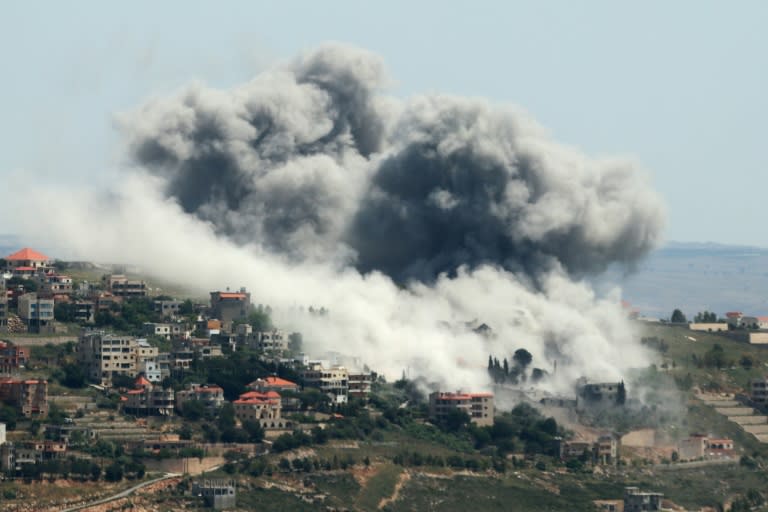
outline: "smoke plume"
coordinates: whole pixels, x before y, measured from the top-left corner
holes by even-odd
[[[620,309],[618,293],[599,298],[583,278],[614,264],[631,266],[657,244],[663,223],[663,207],[636,164],[623,159],[594,159],[550,140],[546,132],[520,110],[477,99],[435,95],[400,100],[384,95],[388,80],[381,59],[367,51],[330,44],[228,91],[193,84],[171,97],[156,99],[118,119],[134,169],[108,201],[87,192],[77,204],[90,204],[89,211],[71,210],[47,220],[53,232],[68,236],[67,245],[86,258],[136,262],[156,274],[207,290],[246,284],[257,302],[271,304],[281,327],[302,330],[310,352],[331,349],[357,356],[374,368],[396,378],[405,367],[441,387],[476,389],[490,385],[485,369],[489,352],[507,358],[519,347],[531,351],[535,365],[557,374],[549,386],[557,392],[577,377],[620,378],[625,368],[647,361]],[[326,317],[303,315],[299,305],[323,305],[332,312]],[[482,321],[493,328],[494,337],[482,337],[466,327]],[[85,221],[96,247],[70,227]]]

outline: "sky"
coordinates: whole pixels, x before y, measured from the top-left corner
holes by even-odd
[[[0,21],[0,114],[0,175],[9,193],[20,181],[79,187],[112,187],[127,164],[114,115],[133,110],[148,98],[165,95],[195,80],[217,87],[230,87],[248,80],[258,72],[329,40],[354,44],[382,55],[392,79],[390,94],[401,97],[434,92],[480,97],[521,106],[550,131],[555,140],[579,147],[591,156],[630,156],[640,163],[667,204],[668,222],[665,239],[681,241],[707,241],[768,247],[768,232],[759,228],[768,179],[768,153],[764,150],[765,122],[768,117],[768,68],[766,64],[768,3],[760,1],[722,2],[697,1],[622,3],[605,1],[489,2],[290,2],[133,2],[121,4],[101,2],[6,3]],[[12,233],[21,212],[6,201],[0,202],[0,233]]]

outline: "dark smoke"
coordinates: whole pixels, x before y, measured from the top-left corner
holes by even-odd
[[[400,281],[432,281],[438,274],[487,263],[535,277],[560,265],[573,274],[597,272],[614,262],[631,264],[652,248],[659,237],[663,216],[659,200],[630,162],[590,160],[574,150],[554,144],[526,116],[476,100],[439,96],[418,98],[402,104],[379,95],[385,79],[380,59],[364,51],[330,45],[304,57],[288,68],[271,71],[232,91],[215,91],[196,85],[175,98],[153,102],[125,121],[134,160],[165,180],[165,191],[186,211],[212,223],[218,231],[241,243],[255,243],[293,259],[350,260],[363,272],[378,270]]]

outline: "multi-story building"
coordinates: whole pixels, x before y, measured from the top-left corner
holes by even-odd
[[[768,402],[768,376],[764,376],[762,377],[753,379],[751,382],[751,394],[750,392],[751,399],[754,403],[765,406]]]
[[[281,416],[282,407],[280,395],[276,392],[272,391],[265,393],[260,393],[256,391],[250,391],[241,395],[238,399],[233,402],[236,417],[240,422],[251,421],[257,422],[265,429],[278,429],[287,428],[289,425]]]
[[[183,412],[185,404],[191,401],[196,401],[201,403],[208,412],[214,413],[225,403],[224,393],[223,389],[217,385],[209,385],[189,384],[185,390],[176,393],[176,408]]]
[[[327,368],[320,362],[311,362],[301,373],[304,386],[318,389],[329,396],[335,403],[339,404],[348,403],[349,383],[348,372],[346,368],[342,366],[332,366]]]
[[[0,373],[13,373],[24,367],[29,359],[29,349],[24,347],[13,345],[0,341]]]
[[[124,411],[129,414],[134,414],[138,416],[158,415],[163,416],[169,416],[174,414],[175,394],[172,388],[165,389],[160,386],[156,386],[147,379],[141,376],[135,381],[135,389],[128,391],[125,397],[126,399],[123,404]]]
[[[25,293],[18,298],[18,311],[19,317],[28,325],[30,332],[39,332],[46,329],[54,320],[54,300],[40,297],[37,293]]]
[[[147,336],[159,336],[169,340],[173,337],[183,336],[184,332],[184,325],[175,323],[163,323],[147,322],[143,324],[143,334]]]
[[[201,496],[207,506],[215,510],[222,510],[236,507],[236,486],[234,480],[216,480],[206,479],[201,481],[197,481],[193,483],[192,492],[193,496]]]
[[[114,274],[102,277],[103,286],[115,296],[129,299],[133,298],[147,297],[147,287],[146,282],[139,280],[130,280],[124,275]]]
[[[366,400],[370,396],[373,379],[373,374],[369,372],[350,371],[348,376],[349,396],[352,398],[357,398]]]
[[[182,304],[182,301],[174,300],[154,300],[154,310],[161,314],[162,318],[172,320],[176,319],[179,313],[179,309]]]
[[[246,336],[246,342],[249,348],[253,350],[272,352],[283,352],[288,350],[289,338],[285,332],[276,329],[269,331],[252,332]]]
[[[86,331],[79,337],[78,348],[78,360],[84,367],[90,380],[105,385],[111,385],[113,375],[121,375],[136,377],[138,368],[138,360],[139,344],[136,338],[129,336],[119,336],[106,333],[102,331]]]
[[[493,425],[494,412],[494,398],[492,393],[464,393],[460,392],[454,393],[437,391],[429,394],[429,414],[430,420],[437,422],[443,422],[448,416],[451,411],[458,410],[465,412],[469,417],[471,422],[479,426],[489,426]]]
[[[48,412],[48,395],[47,391],[48,385],[46,380],[21,380],[7,378],[9,379],[0,379],[0,400],[18,408],[24,417],[41,416],[47,416]]]
[[[40,291],[46,295],[71,295],[73,291],[73,281],[71,277],[52,273],[46,274],[38,274],[40,283]]]
[[[76,300],[74,303],[74,317],[75,321],[85,324],[93,324],[95,321],[96,303],[89,300]]]
[[[210,292],[211,310],[211,317],[221,320],[222,324],[222,328],[228,332],[232,332],[232,325],[234,320],[241,320],[246,319],[251,309],[250,295],[245,288],[241,288],[239,292],[224,292],[220,291]]]

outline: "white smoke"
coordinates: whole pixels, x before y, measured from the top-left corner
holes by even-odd
[[[616,160],[590,160],[576,151],[550,142],[536,124],[507,108],[455,98],[436,97],[400,102],[374,94],[383,80],[381,66],[368,53],[333,47],[302,58],[292,68],[275,70],[234,91],[223,92],[192,86],[170,101],[156,100],[122,121],[128,132],[128,148],[138,163],[109,194],[81,189],[61,208],[61,190],[36,189],[28,195],[35,204],[27,229],[79,259],[137,264],[150,273],[205,293],[229,286],[248,286],[255,302],[272,306],[278,327],[302,332],[307,351],[317,354],[330,350],[352,355],[389,378],[397,378],[405,368],[444,389],[487,389],[492,385],[486,371],[489,354],[508,359],[518,347],[532,352],[534,365],[552,374],[543,385],[553,392],[569,392],[575,378],[619,380],[627,369],[649,363],[619,304],[619,291],[602,298],[574,275],[598,271],[613,262],[633,263],[658,241],[663,215],[659,201],[633,164]],[[489,324],[495,335],[487,338],[465,327],[472,322]],[[305,315],[300,307],[310,305],[328,308],[328,316]]]

